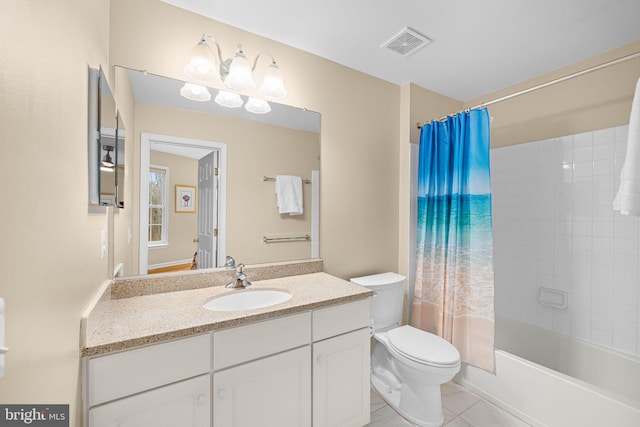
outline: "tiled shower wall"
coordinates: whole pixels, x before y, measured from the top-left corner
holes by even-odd
[[[612,128],[491,150],[496,314],[514,319],[640,357],[640,223],[638,218],[614,213],[612,207],[625,154],[628,126]],[[538,302],[539,287],[567,291],[568,307],[563,309],[546,306]]]

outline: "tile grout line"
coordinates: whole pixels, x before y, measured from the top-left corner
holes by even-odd
[[[464,418],[462,418],[463,413],[464,414],[472,408],[484,400],[481,398],[479,398],[479,399],[463,411],[455,417],[457,418],[459,417],[464,421],[469,424],[472,424]]]

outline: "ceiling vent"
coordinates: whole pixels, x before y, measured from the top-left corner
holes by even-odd
[[[422,48],[432,43],[432,40],[420,33],[410,27],[406,27],[380,47],[385,48],[407,57],[413,54]]]

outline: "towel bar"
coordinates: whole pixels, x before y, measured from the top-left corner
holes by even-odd
[[[306,241],[310,240],[310,235],[306,234],[308,235],[301,236],[283,237],[271,237],[263,236],[263,239],[264,243],[284,242],[287,241]]]
[[[276,178],[272,177],[263,176],[263,181],[275,181]],[[307,179],[302,179],[302,182],[306,184],[310,184],[311,182],[311,180]]]

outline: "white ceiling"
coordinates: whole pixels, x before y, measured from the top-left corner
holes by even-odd
[[[469,100],[640,39],[640,0],[401,0],[326,0],[313,2],[301,0],[162,0],[168,3],[323,57],[357,70],[396,84],[412,82],[422,87],[461,101]],[[411,27],[434,41],[408,58],[380,47],[405,27]],[[201,30],[216,34],[216,27]],[[285,75],[287,65],[279,63]]]

